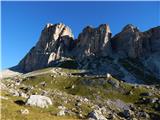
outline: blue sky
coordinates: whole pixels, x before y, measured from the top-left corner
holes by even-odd
[[[64,23],[70,27],[75,37],[77,37],[84,27],[91,24],[94,28],[103,23],[106,23],[110,25],[111,30],[113,34],[120,32],[123,27],[127,24],[131,23],[138,27],[142,32],[152,27],[160,25],[160,2],[2,2],[1,13],[1,25],[2,57],[2,69],[16,65],[25,55],[30,49],[30,48],[34,46],[38,40],[41,32],[46,23],[57,23],[61,22]]]

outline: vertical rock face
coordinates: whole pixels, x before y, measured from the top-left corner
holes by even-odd
[[[142,46],[141,42],[142,42],[140,39],[141,34],[139,30],[134,26],[130,24],[126,26],[125,26],[121,32],[116,35],[112,38],[112,47],[115,52],[116,50],[117,55],[118,53],[120,57],[129,57],[134,58],[140,55],[142,51]]]
[[[99,66],[99,70],[104,71],[104,66],[110,73],[113,66],[109,67],[110,64],[109,61],[106,65],[107,58],[111,58],[116,61],[119,57],[124,59],[127,58],[137,58],[141,60],[145,67],[154,73],[160,78],[160,27],[156,27],[144,32],[139,31],[138,28],[130,24],[124,27],[120,33],[111,38],[111,32],[109,27],[107,24],[103,24],[96,28],[91,28],[93,27],[88,26],[81,32],[76,40],[74,40],[72,33],[69,27],[61,23],[57,24],[47,24],[43,30],[40,37],[38,42],[20,62],[16,67],[23,72],[29,72],[37,69],[44,68],[50,66],[56,66],[54,65],[61,62],[57,62],[65,57],[70,58],[75,58],[80,65],[80,68],[84,68],[88,69],[87,66],[91,66],[97,70]],[[106,59],[102,61],[99,59],[101,58]],[[100,60],[102,65],[99,64]],[[90,63],[87,63],[89,59]]]
[[[110,41],[111,37],[111,32],[109,26],[105,24],[100,25],[98,28],[93,28],[89,26],[88,26],[84,29],[83,30],[81,34],[80,32],[80,34],[77,41],[76,42],[76,46],[74,50],[75,50],[75,54],[78,55],[78,58],[82,58],[81,59],[88,56],[108,56],[111,52],[111,45]]]
[[[160,26],[153,28],[145,32],[143,32],[143,38],[142,36],[143,42],[142,44],[145,49],[149,50],[153,53],[158,52],[160,52],[160,46],[159,48],[160,44]]]
[[[53,25],[54,24],[47,24],[44,29],[43,29],[40,37],[38,42],[35,47],[33,47],[30,51],[20,62],[18,66],[21,71],[26,72],[42,68],[46,67],[52,64],[54,61],[59,59],[64,56],[64,57],[69,55],[69,52],[72,46],[71,46],[73,42],[73,36],[71,31],[69,27],[61,23]]]
[[[122,58],[127,58],[125,57],[134,58],[142,58],[143,61],[142,62],[146,67],[160,78],[160,26],[156,27],[144,32],[140,32],[137,28],[132,25],[127,25],[122,31],[113,37],[111,41],[112,45],[113,51],[117,54]]]
[[[144,63],[144,65],[151,71],[159,78],[160,78],[160,26],[158,27],[156,27],[149,30],[143,33],[143,38],[142,36],[143,41],[142,46],[146,49],[143,49],[144,53],[145,54],[149,55],[145,58]]]
[[[32,71],[38,69],[53,65],[56,61],[61,59],[63,57],[73,57],[73,56],[78,59],[82,60],[86,57],[91,56],[107,56],[112,53],[110,40],[111,38],[111,32],[109,27],[107,24],[103,24],[98,27],[99,28],[86,27],[79,36],[77,40],[73,40],[73,36],[71,31],[70,28],[61,23],[59,24],[54,24],[56,25],[51,24],[47,24],[44,29],[43,29],[40,37],[38,42],[37,43],[23,59],[22,59],[18,65],[18,67],[21,71],[26,72]]]
[[[126,26],[125,26],[121,32],[116,35],[112,38],[112,47],[114,51],[122,57],[127,57],[134,58],[139,57],[137,58],[143,57],[147,57],[156,52],[159,52],[160,50],[160,48],[158,47],[160,44],[160,27],[157,27],[149,30],[145,32],[140,32],[137,27],[134,26],[130,24]]]

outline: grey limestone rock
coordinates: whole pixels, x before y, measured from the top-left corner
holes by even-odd
[[[50,105],[52,105],[52,102],[50,98],[45,96],[39,95],[32,95],[27,98],[29,99],[27,99],[25,104],[27,105],[41,107],[42,108],[46,108]]]

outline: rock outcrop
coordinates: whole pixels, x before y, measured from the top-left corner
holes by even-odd
[[[88,114],[89,119],[88,117],[88,120],[107,120],[102,114],[100,110],[95,110],[91,112]]]
[[[95,58],[100,61],[99,57],[100,58],[108,59],[107,57],[111,58],[115,63],[119,58],[126,59],[130,58],[133,59],[135,58],[140,60],[143,65],[157,76],[160,78],[160,46],[160,27],[156,27],[144,32],[142,32],[136,27],[130,24],[125,26],[120,33],[111,38],[112,34],[110,30],[109,25],[103,24],[96,28],[89,26],[83,29],[83,30],[79,35],[77,39],[74,39],[71,29],[67,26],[61,23],[57,24],[47,24],[43,30],[40,37],[38,42],[20,62],[16,67],[19,71],[24,72],[28,72],[50,66],[55,66],[64,60],[74,59],[79,64],[80,68],[88,68],[89,65],[93,67],[89,69],[101,70],[101,72],[104,72],[104,65],[106,69],[107,68],[105,72],[108,72],[114,74],[116,69],[114,69],[110,63],[114,63],[112,62],[106,63],[104,59],[102,64],[94,62]],[[89,59],[90,63],[86,63]],[[116,62],[117,65],[120,64]]]
[[[158,52],[160,52],[160,48],[158,47],[160,44],[160,27],[156,27],[149,30],[145,32],[141,32],[138,28],[130,24],[126,26],[125,26],[121,32],[116,35],[112,38],[112,45],[113,51],[115,51],[120,57],[139,58],[148,57],[152,54]]]
[[[89,56],[106,56],[110,55],[112,51],[111,49],[111,45],[110,41],[111,37],[111,32],[109,26],[107,24],[103,24],[101,25],[97,28],[93,28],[89,26],[87,26],[87,27],[83,29],[82,33],[80,33],[76,42],[76,46],[74,50],[74,52],[76,56],[77,57],[81,59],[86,57]]]
[[[52,102],[50,98],[45,96],[37,95],[33,95],[29,96],[29,97],[26,101],[26,105],[33,106],[41,107],[42,108],[46,108],[50,105],[52,105]]]
[[[70,28],[61,23],[53,25],[54,24],[47,24],[44,29],[43,29],[40,37],[38,42],[20,62],[18,65],[18,69],[19,69],[24,72],[27,72],[42,68],[52,65],[54,62],[62,57],[67,56],[69,56],[69,52],[71,49],[73,42],[73,36]]]
[[[140,32],[137,27],[134,26],[130,24],[125,27],[124,27],[122,31],[113,37],[111,41],[113,50],[116,55],[117,53],[120,58],[136,58],[141,59],[141,61],[146,67],[160,78],[160,40],[160,27],[156,27],[144,32]]]
[[[121,32],[116,35],[112,38],[112,47],[115,52],[116,53],[121,57],[129,57],[134,58],[138,56],[139,56],[139,54],[143,51],[141,50],[142,46],[140,45],[143,45],[139,42],[141,42],[140,39],[141,34],[139,30],[134,26],[130,24],[126,26],[125,26]]]
[[[160,26],[158,27],[156,27],[149,30],[143,33],[144,34],[143,37],[143,41],[142,45],[146,46],[144,50],[143,50],[145,55],[148,55],[143,62],[143,63],[146,67],[147,68],[151,71],[159,78],[160,78]]]

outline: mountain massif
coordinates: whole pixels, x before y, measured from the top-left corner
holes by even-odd
[[[113,36],[111,31],[109,25],[105,24],[102,24],[96,28],[89,26],[83,29],[83,30],[79,35],[77,39],[74,39],[71,29],[67,26],[61,23],[56,24],[47,24],[42,31],[38,42],[27,54],[20,62],[16,67],[12,68],[22,72],[28,72],[39,69],[52,66],[59,66],[66,61],[73,61],[77,64],[72,64],[74,68],[86,69],[93,73],[97,73],[104,74],[108,72],[118,77],[119,78],[127,81],[129,79],[133,81],[140,79],[139,82],[143,77],[145,80],[146,75],[153,76],[155,80],[160,78],[160,26],[148,30],[144,32],[142,32],[136,27],[130,24],[126,25],[121,32]],[[119,63],[126,63],[126,59],[130,65],[130,61],[135,61],[137,64],[132,66],[139,66],[143,73],[138,77],[130,72],[128,68],[124,68],[123,64]]]
[[[160,120],[160,26],[151,29],[144,32],[142,32],[136,27],[130,24],[125,26],[120,33],[113,36],[108,24],[103,24],[96,28],[88,26],[80,33],[77,39],[74,38],[70,28],[62,23],[58,24],[47,24],[42,31],[38,42],[16,66],[1,72],[2,80],[1,78],[0,87],[1,91],[0,98],[2,104],[1,109],[1,116],[2,120],[6,120],[10,119],[15,120],[90,120]]]

